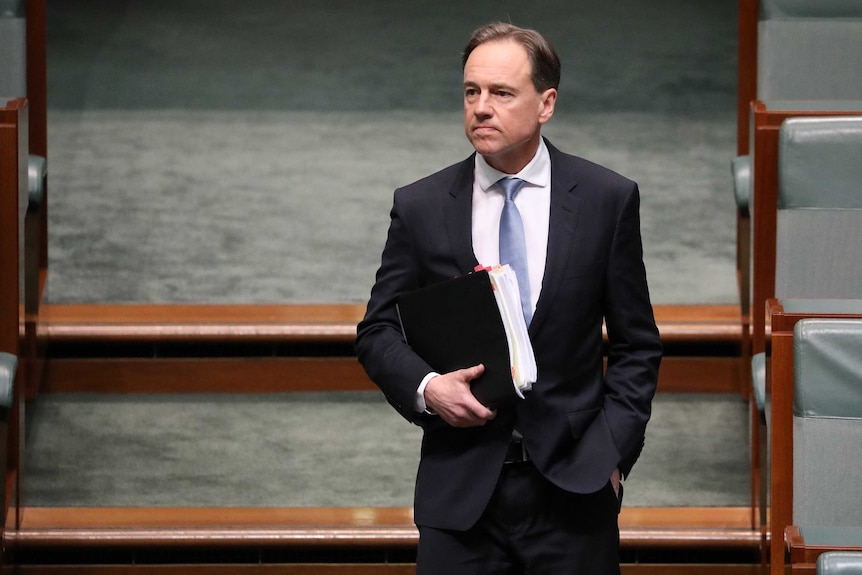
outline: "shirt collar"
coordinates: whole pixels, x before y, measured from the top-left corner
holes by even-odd
[[[487,191],[494,183],[507,176],[517,177],[534,186],[547,188],[550,184],[550,157],[544,139],[540,139],[539,145],[536,153],[530,162],[517,174],[506,174],[490,166],[480,154],[475,154],[475,170],[474,174],[475,180],[483,191]]]

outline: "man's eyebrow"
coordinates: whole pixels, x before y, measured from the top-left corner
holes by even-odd
[[[511,92],[517,92],[517,90],[514,86],[504,83],[493,83],[488,86],[488,90],[495,91],[499,91],[501,90]],[[466,81],[463,83],[463,87],[468,88],[478,88],[480,87],[478,83],[474,81]]]

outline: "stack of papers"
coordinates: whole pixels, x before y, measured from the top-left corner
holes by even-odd
[[[488,271],[500,313],[506,333],[511,365],[512,378],[517,394],[523,399],[523,392],[531,390],[537,376],[537,368],[533,348],[528,335],[528,328],[524,318],[521,302],[519,286],[515,271],[507,264],[500,266],[496,266]]]

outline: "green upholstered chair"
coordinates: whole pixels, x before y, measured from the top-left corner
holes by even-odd
[[[831,551],[858,551],[862,546],[862,482],[858,481],[862,473],[862,319],[801,319],[795,326],[793,336],[793,521],[806,548]],[[830,563],[829,567],[836,568],[846,562]]]
[[[862,292],[862,208],[862,117],[847,116],[820,118],[790,118],[782,124],[779,139],[779,180],[777,222],[775,296],[783,298],[857,298]]]
[[[757,41],[755,98],[762,101],[862,101],[862,34],[862,3],[855,0],[759,0]],[[751,235],[752,231],[751,198],[753,186],[753,147],[748,154],[734,158],[731,163],[733,193],[737,214],[737,270],[742,318],[749,317],[751,302]],[[743,329],[749,328],[744,322]]]
[[[793,523],[803,529],[810,526],[822,528],[857,528],[862,525],[862,450],[862,321],[845,319],[803,319],[796,324],[794,334],[793,468]]]
[[[842,109],[845,102],[862,100],[862,52],[862,3],[855,0],[760,0],[757,45],[757,72],[756,99],[769,102],[792,101],[817,101],[819,110]],[[736,263],[741,313],[744,332],[742,358],[747,359],[751,354],[747,332],[751,328],[752,258],[752,221],[751,196],[753,188],[753,142],[749,141],[749,153],[735,158],[731,161],[732,185],[737,215],[737,230]],[[754,406],[762,418],[764,405]],[[752,385],[764,387],[766,383],[752,380]],[[760,492],[759,486],[752,485],[753,493]],[[753,389],[752,397],[756,398],[758,389]],[[758,464],[755,456],[752,462],[755,468]],[[752,441],[759,442],[755,432]],[[752,444],[752,454],[757,452]]]
[[[775,296],[780,298],[851,299],[862,298],[862,207],[862,118],[851,116],[817,118],[790,118],[782,124],[779,136],[779,178],[777,224]],[[766,391],[765,354],[757,354],[752,359],[753,406],[757,409],[751,439],[752,467],[759,470],[759,479],[753,487],[760,524],[764,525],[765,514],[768,503],[768,451],[771,444],[766,426],[769,401]]]
[[[794,328],[793,351],[793,457],[792,512],[793,521],[806,548],[822,551],[858,551],[862,546],[862,485],[858,478],[862,475],[862,320],[809,318],[800,320]],[[846,573],[838,568],[862,567],[862,562],[835,558],[824,558],[818,556],[818,573]]]

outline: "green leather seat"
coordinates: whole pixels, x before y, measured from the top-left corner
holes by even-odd
[[[790,118],[781,125],[779,140],[775,296],[780,297],[809,298],[859,298],[862,293],[862,219],[862,117],[847,116],[820,118]]]

